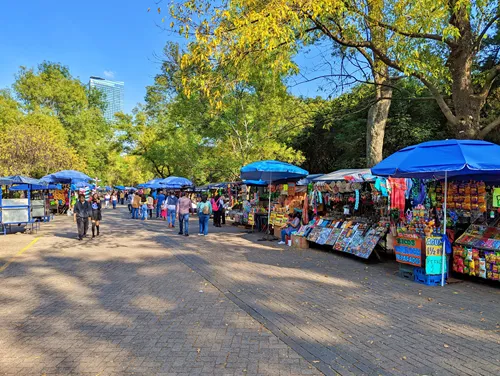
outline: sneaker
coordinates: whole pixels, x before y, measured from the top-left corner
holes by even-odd
[[[186,235],[186,237],[190,235],[188,234],[184,234],[185,237]]]
[[[181,232],[179,232],[178,235],[183,235],[183,233]]]
[[[204,234],[199,233],[198,236],[203,236]]]
[[[279,244],[277,245],[283,245],[286,243],[282,241],[281,241],[277,243]]]

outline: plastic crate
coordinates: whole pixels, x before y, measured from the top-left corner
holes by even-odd
[[[410,265],[402,264],[400,262],[399,267],[399,271],[398,273],[399,277],[407,279],[413,281],[414,279],[414,271],[415,267]]]
[[[430,286],[440,286],[441,284],[441,275],[429,275],[425,274],[425,269],[423,268],[415,268],[414,271],[414,281],[418,283],[424,284]],[[445,282],[446,284],[447,274],[446,272],[444,276],[445,278]]]

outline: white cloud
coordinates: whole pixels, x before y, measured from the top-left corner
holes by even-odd
[[[106,78],[110,78],[111,79],[115,77],[115,72],[109,70],[105,70],[104,73],[103,73]]]

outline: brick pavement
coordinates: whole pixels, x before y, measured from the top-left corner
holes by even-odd
[[[261,375],[316,375],[320,373],[313,365],[247,313],[210,282],[180,261],[165,244],[172,241],[182,245],[166,228],[165,224],[155,221],[145,223],[125,219],[125,210],[105,212],[101,239],[78,242],[75,238],[74,226],[69,218],[59,216],[53,223],[42,225],[39,241],[20,256],[0,275],[0,375]],[[33,235],[12,235],[0,238],[0,265],[4,265],[16,252],[33,239]],[[198,241],[194,236],[184,240],[192,246]]]
[[[357,259],[333,253],[313,250],[295,250],[268,242],[259,243],[256,235],[246,235],[240,230],[229,227],[218,230],[207,238],[184,239],[157,234],[156,240],[171,248],[178,258],[216,286],[227,296],[325,374],[358,375],[500,375],[500,288],[468,282],[443,287],[430,287],[407,281],[396,276],[397,265],[393,262],[369,264]]]

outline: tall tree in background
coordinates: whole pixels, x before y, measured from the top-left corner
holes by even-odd
[[[367,134],[369,156],[368,161],[375,164],[381,157],[381,142],[391,91],[381,92],[391,84],[392,78],[414,77],[427,87],[446,118],[449,128],[457,138],[483,138],[500,125],[500,114],[484,114],[484,106],[500,70],[497,64],[484,73],[474,69],[483,47],[482,41],[496,26],[498,18],[498,0],[440,0],[365,0],[357,1],[269,0],[263,1],[235,0],[214,4],[205,0],[191,0],[170,8],[173,16],[178,22],[179,31],[188,37],[195,37],[184,63],[204,64],[208,67],[232,66],[237,68],[241,78],[246,79],[248,75],[241,67],[244,60],[274,59],[269,68],[281,73],[293,71],[295,67],[283,50],[297,52],[302,45],[314,44],[325,39],[343,47],[353,49],[373,63],[373,79],[379,83],[376,101],[384,103],[374,107],[368,114],[368,128],[373,130]],[[197,88],[209,90],[212,83],[200,75]],[[214,84],[212,94],[216,99],[220,85],[232,86],[231,80],[224,83],[222,79]]]

